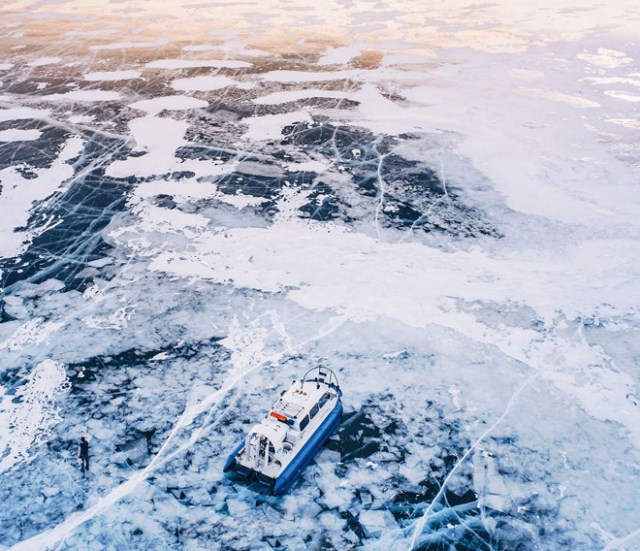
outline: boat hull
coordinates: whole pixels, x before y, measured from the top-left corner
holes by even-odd
[[[223,468],[223,472],[228,472],[234,469],[236,464],[236,457],[244,447],[245,443],[243,439],[239,444],[229,456],[227,459]]]
[[[287,492],[304,469],[318,453],[325,442],[339,427],[343,409],[341,402],[338,400],[336,406],[323,423],[308,440],[296,456],[275,480],[273,490],[274,495],[281,495]]]
[[[254,479],[268,487],[274,495],[281,495],[286,493],[291,487],[304,469],[318,453],[325,442],[339,427],[343,411],[342,402],[338,400],[335,407],[292,460],[275,479],[268,478],[261,473],[247,468],[237,463],[236,457],[244,447],[244,441],[240,443],[227,459],[223,468],[223,472],[234,472],[248,479]]]

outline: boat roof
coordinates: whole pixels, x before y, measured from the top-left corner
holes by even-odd
[[[289,418],[295,418],[301,413],[306,413],[317,403],[323,395],[331,389],[327,384],[308,381],[303,385],[297,380],[292,386],[273,406],[273,411],[281,414]]]
[[[254,426],[250,432],[249,435],[258,434],[267,437],[271,442],[274,445],[279,447],[285,439],[287,432],[286,426],[277,422],[271,422],[267,423],[263,422]]]

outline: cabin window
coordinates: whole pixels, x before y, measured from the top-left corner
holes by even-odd
[[[319,408],[321,408],[328,402],[330,398],[330,394],[327,392],[326,391],[320,399],[318,404]]]
[[[309,415],[310,419],[312,419],[315,417],[319,410],[319,408],[318,404],[315,404],[311,409]]]
[[[305,429],[309,422],[309,418],[308,416],[304,416],[300,422],[300,429],[301,431]]]

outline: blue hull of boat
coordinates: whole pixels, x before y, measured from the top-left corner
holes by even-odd
[[[245,444],[244,439],[234,450],[232,453],[227,459],[223,468],[223,472],[227,472],[233,469],[235,465],[235,459],[238,454],[243,448]]]
[[[338,401],[335,407],[316,431],[295,457],[277,478],[273,481],[271,490],[274,495],[281,495],[287,492],[304,469],[318,453],[325,442],[339,427],[343,411],[342,403]],[[244,440],[236,448],[226,461],[223,470],[224,472],[235,471],[237,467],[235,459],[244,446]]]

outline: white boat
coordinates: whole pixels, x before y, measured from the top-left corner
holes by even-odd
[[[339,427],[343,409],[341,401],[342,394],[335,373],[327,367],[311,368],[300,380],[294,381],[290,389],[282,392],[280,397],[270,410],[266,418],[252,428],[246,437],[228,458],[224,466],[224,472],[234,472],[250,480],[254,479],[270,488],[273,494],[279,495],[288,491],[300,473],[318,452],[324,443]]]

